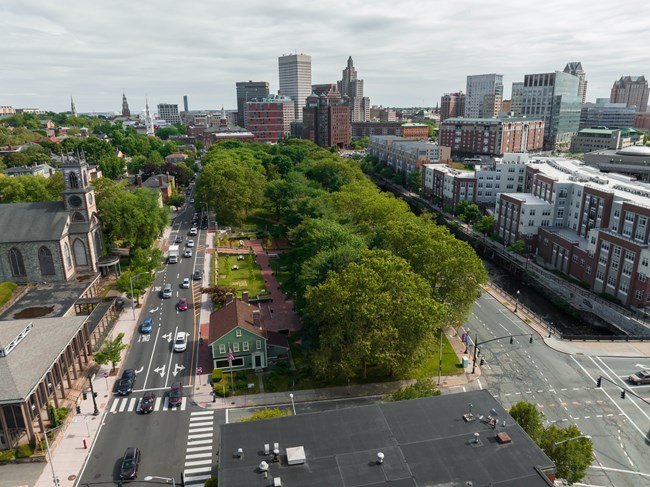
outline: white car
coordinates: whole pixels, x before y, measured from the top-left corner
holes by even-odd
[[[191,258],[193,254],[192,255],[192,250],[188,248],[184,252],[184,257],[187,258]]]
[[[182,283],[181,287],[185,289],[189,289],[190,287],[190,279],[188,278],[184,278]]]
[[[192,227],[190,230],[189,235],[192,236],[196,236],[198,234],[198,230],[197,227]]]
[[[187,344],[187,333],[182,331],[178,331],[176,335],[174,342],[173,348],[174,352],[182,352],[186,350]]]
[[[190,239],[189,239],[186,244],[186,246],[190,248],[194,247],[194,240]]]

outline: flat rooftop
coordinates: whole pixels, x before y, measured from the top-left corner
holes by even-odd
[[[541,471],[553,473],[555,468],[551,461],[487,391],[483,390],[421,399],[348,408],[251,422],[221,425],[221,436],[219,484],[231,487],[273,486],[273,479],[280,477],[282,486],[356,487],[386,485],[398,487],[479,485],[536,487],[553,485]],[[288,466],[287,449],[304,448],[305,463]],[[273,462],[273,454],[265,454],[265,444],[272,450],[276,442],[279,446],[279,462]],[[496,430],[484,421],[490,414],[499,420]],[[512,441],[503,444],[497,441],[496,433],[506,433]],[[268,480],[264,477],[258,466],[264,460],[268,465]],[[462,416],[471,409],[475,419],[467,422]],[[377,455],[380,451],[384,456],[383,464],[377,464]],[[293,463],[295,450],[289,450]],[[237,452],[241,448],[244,453],[240,456]]]

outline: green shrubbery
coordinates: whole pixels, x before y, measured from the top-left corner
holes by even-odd
[[[27,444],[24,444],[19,446],[16,450],[16,455],[15,453],[16,458],[27,458],[33,455],[34,451],[31,445]]]
[[[387,400],[396,401],[407,400],[440,395],[440,391],[431,379],[418,379],[415,383],[401,388],[387,396]]]
[[[247,417],[240,420],[240,422],[247,422],[260,420],[279,417],[287,416],[291,415],[291,411],[287,409],[271,408],[255,411],[252,415]]]
[[[16,455],[16,450],[10,449],[6,450],[0,451],[0,462],[10,461],[15,459]]]

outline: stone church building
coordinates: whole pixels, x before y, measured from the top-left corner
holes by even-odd
[[[78,156],[66,158],[62,165],[65,183],[62,201],[6,204],[0,204],[0,282],[9,281],[17,283],[66,281],[80,274],[96,273],[102,252],[102,235],[96,207],[93,187],[90,183],[88,164],[85,159]]]

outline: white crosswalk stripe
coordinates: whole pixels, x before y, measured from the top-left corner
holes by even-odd
[[[189,427],[184,469],[185,485],[201,485],[211,477],[214,459],[213,449],[214,433],[214,411],[196,411],[191,413]]]
[[[136,412],[140,412],[141,398],[137,397],[115,397],[110,406],[109,412],[113,413]],[[157,397],[153,409],[155,411],[185,411],[187,408],[187,401],[184,399],[179,407],[170,407],[168,403],[168,397]],[[212,421],[206,422],[207,418],[203,417],[202,419],[202,423],[197,423],[197,426],[207,426],[212,424]],[[193,427],[194,423],[189,426]]]

